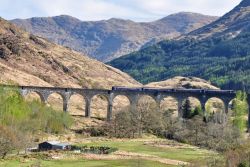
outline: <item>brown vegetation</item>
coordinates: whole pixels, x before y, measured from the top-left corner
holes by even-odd
[[[10,80],[18,84],[26,85],[47,86],[75,87],[94,88],[110,88],[114,85],[133,86],[139,86],[140,84],[126,74],[112,67],[106,65],[74,51],[55,44],[50,43],[44,39],[29,34],[19,29],[15,26],[0,18],[0,75],[0,83],[6,83]]]

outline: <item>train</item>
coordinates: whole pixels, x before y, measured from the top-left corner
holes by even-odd
[[[143,91],[143,88],[141,87],[125,87],[117,86],[113,86],[112,89],[114,91]]]
[[[154,91],[171,92],[181,92],[186,93],[184,92],[199,93],[228,93],[232,94],[233,93],[237,93],[233,90],[218,90],[202,89],[176,89],[172,88],[174,89],[157,88],[153,87],[155,88],[149,87],[127,87],[115,86],[111,88],[113,89],[111,90],[116,91]]]

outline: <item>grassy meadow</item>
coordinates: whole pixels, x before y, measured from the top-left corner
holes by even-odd
[[[190,163],[194,161],[201,160],[210,156],[217,156],[217,153],[209,151],[188,145],[180,144],[176,142],[160,139],[136,139],[132,140],[126,139],[121,140],[117,139],[112,140],[103,138],[91,138],[78,145],[97,146],[106,146],[118,148],[118,151],[109,155],[93,155],[94,158],[91,158],[88,154],[77,156],[68,155],[64,158],[48,160],[31,158],[19,159],[12,159],[0,161],[0,166],[3,167],[56,167],[73,167],[77,166],[82,167],[141,167],[139,166],[148,167],[175,167],[182,166],[177,162],[180,162]],[[177,161],[172,163],[172,160]]]

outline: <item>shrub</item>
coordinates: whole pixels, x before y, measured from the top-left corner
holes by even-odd
[[[37,101],[33,101],[29,102],[25,101],[21,96],[18,91],[12,88],[8,89],[0,87],[0,125],[2,133],[0,134],[7,134],[0,136],[3,143],[1,143],[5,148],[0,148],[0,152],[4,152],[4,154],[14,149],[18,150],[24,148],[30,143],[28,138],[33,136],[31,135],[40,131],[50,133],[61,133],[66,129],[64,128],[69,128],[72,122],[71,117],[67,113],[61,112],[56,111],[49,107]]]
[[[81,150],[81,152],[85,153],[100,154],[110,154],[118,150],[117,148],[108,147],[104,146],[89,146],[91,147],[83,146],[73,146],[72,145],[71,150]]]
[[[87,131],[90,135],[91,136],[95,137],[102,136],[106,136],[106,132],[105,128],[101,127],[92,127],[89,129],[87,129]]]
[[[4,127],[0,125],[0,135],[1,133],[0,138],[0,156],[4,159],[7,154],[8,153],[12,151],[17,148],[18,143],[17,145],[18,140],[16,135],[10,128]]]

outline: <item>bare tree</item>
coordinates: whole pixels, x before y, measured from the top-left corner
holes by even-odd
[[[1,133],[0,140],[0,156],[3,158],[5,158],[8,153],[16,149],[18,140],[17,139],[15,133],[13,133],[13,131],[9,128],[2,126],[0,126],[0,135]]]

